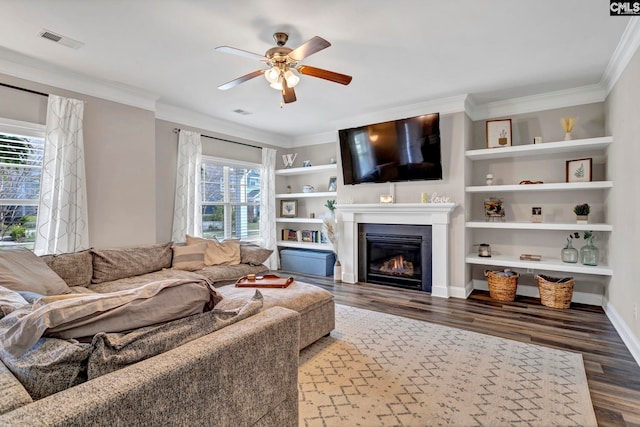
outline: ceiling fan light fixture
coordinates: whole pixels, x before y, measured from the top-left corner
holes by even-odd
[[[294,88],[299,82],[300,81],[300,77],[294,74],[291,69],[288,69],[284,74],[284,79],[285,77],[288,87]]]
[[[271,84],[279,83],[278,82],[280,78],[280,72],[279,68],[275,67],[272,67],[264,73],[265,77],[265,79]]]
[[[283,89],[282,78],[281,78],[277,81],[270,84],[270,87],[279,91],[282,91]]]

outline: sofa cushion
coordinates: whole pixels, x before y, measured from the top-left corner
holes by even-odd
[[[205,277],[194,272],[175,269],[165,269],[137,276],[134,276],[97,284],[92,284],[88,289],[97,293],[106,293],[132,289],[142,286],[151,282],[168,279],[178,279],[201,280]],[[80,288],[73,288],[78,290],[79,293],[86,293]]]
[[[44,255],[40,257],[55,272],[66,282],[69,287],[78,286],[87,286],[91,281],[93,274],[92,257],[91,250],[85,250],[72,253],[53,255]]]
[[[207,242],[208,246],[205,255],[205,266],[224,265],[236,265],[241,263],[240,246],[240,239],[228,239],[221,242],[216,239],[205,239],[188,235],[186,235],[186,246]]]
[[[138,247],[105,249],[92,249],[93,261],[93,272],[92,283],[100,283],[143,274],[152,272],[171,267],[172,249],[171,251],[172,241],[168,243]]]
[[[254,266],[249,264],[240,264],[229,266],[225,265],[217,266],[208,266],[200,270],[195,271],[194,273],[204,276],[213,283],[224,281],[236,280],[248,274],[256,274],[268,271],[267,267],[263,265]]]
[[[126,333],[97,333],[92,342],[93,350],[88,362],[88,376],[89,380],[175,348],[260,312],[262,308],[262,295],[256,291],[252,297],[236,310],[219,310],[215,308],[211,311],[195,315],[163,324],[142,328]]]
[[[0,363],[0,396],[3,396],[0,400],[0,414],[3,414],[12,410],[28,404],[33,401],[24,387],[20,382],[3,363]]]
[[[205,267],[205,255],[208,245],[207,243],[201,243],[185,246],[173,246],[173,251],[172,268],[175,269],[190,271],[198,270]]]
[[[265,262],[274,251],[271,249],[267,249],[258,245],[250,243],[242,243],[241,241],[240,247],[241,263],[246,264],[255,265],[259,265]]]
[[[0,283],[6,288],[16,291],[26,291],[35,292],[44,295],[57,295],[71,292],[69,288],[62,278],[61,278],[41,259],[32,252],[24,248],[12,248],[14,249],[0,250]]]
[[[75,340],[64,340],[53,338],[40,338],[31,349],[19,357],[15,357],[5,348],[6,343],[5,339],[0,340],[0,359],[20,382],[34,400],[40,399],[86,381],[86,365],[91,349],[90,344],[79,343]],[[0,320],[0,335],[4,335],[5,331],[17,322],[18,318],[11,316],[7,316]]]
[[[17,357],[29,350],[45,333],[49,336],[59,338],[75,338],[92,336],[99,332],[120,332],[173,320],[199,313],[210,307],[212,296],[208,283],[204,280],[197,281],[181,280],[166,280],[150,283],[139,288],[106,294],[81,294],[71,298],[63,299],[56,297],[52,299],[44,298],[34,303],[32,310],[18,308],[4,318],[14,317],[18,320],[4,332],[4,349]]]

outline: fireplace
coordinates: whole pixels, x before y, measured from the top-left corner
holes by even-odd
[[[358,224],[358,237],[361,256],[358,267],[360,281],[412,289],[430,292],[432,284],[431,260],[431,226],[421,225],[365,224]]]

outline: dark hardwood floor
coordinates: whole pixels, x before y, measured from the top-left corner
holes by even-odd
[[[331,277],[310,276],[294,273],[297,280],[318,285],[334,294],[336,303],[407,317],[505,338],[581,353],[584,361],[591,397],[600,426],[640,426],[640,368],[622,341],[601,307],[574,304],[568,309],[553,309],[541,305],[539,299],[518,296],[514,302],[505,303],[492,300],[487,292],[476,291],[466,300],[452,298],[448,299],[432,297],[428,293],[385,286],[360,283],[356,284],[334,283]]]

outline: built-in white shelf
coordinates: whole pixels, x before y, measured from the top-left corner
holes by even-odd
[[[326,164],[324,165],[313,166],[305,167],[289,168],[283,169],[279,169],[275,171],[275,175],[289,176],[309,174],[321,172],[337,171],[337,164]]]
[[[315,224],[317,223],[322,225],[323,221],[321,218],[295,218],[280,217],[276,218],[276,223],[296,223]]]
[[[577,273],[607,276],[613,276],[613,271],[609,266],[601,264],[597,266],[587,266],[577,263],[563,263],[560,259],[544,258],[540,261],[523,261],[519,259],[519,256],[493,255],[490,257],[480,257],[477,255],[468,255],[465,260],[468,264],[475,264],[489,266],[493,266],[517,268],[521,268],[536,271],[534,270],[554,271],[572,273]]]
[[[324,250],[331,251],[332,247],[330,244],[320,243],[305,242],[289,241],[284,241],[280,240],[277,242],[277,246],[284,247],[299,248],[319,250]]]
[[[566,191],[589,190],[607,189],[613,187],[613,181],[593,181],[591,182],[585,182],[557,183],[502,185],[480,186],[469,186],[465,188],[465,191],[469,193],[495,193],[500,192],[553,191]]]
[[[333,198],[337,197],[337,192],[311,192],[309,193],[280,193],[276,194],[276,199],[283,199],[304,198],[315,198],[326,197]]]
[[[464,155],[471,160],[481,160],[507,158],[513,158],[526,156],[547,155],[567,153],[573,153],[577,151],[602,150],[606,149],[613,140],[613,136],[583,139],[567,141],[551,142],[545,143],[502,147],[487,149],[467,150]]]
[[[554,230],[577,231],[599,231],[610,232],[613,228],[611,224],[599,223],[577,224],[579,223],[547,223],[517,222],[482,221],[469,221],[465,223],[466,228],[485,229],[509,229],[532,230]]]

